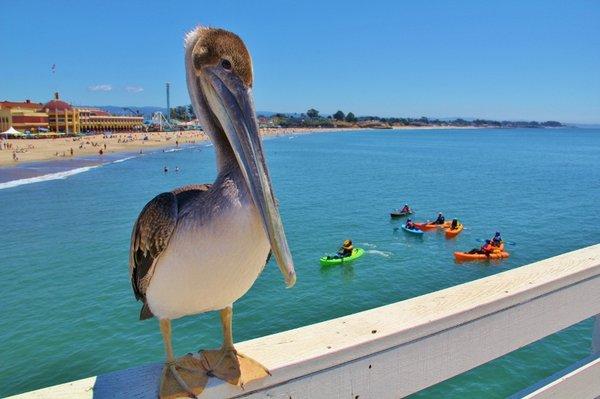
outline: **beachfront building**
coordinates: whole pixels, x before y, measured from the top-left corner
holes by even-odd
[[[50,130],[57,132],[61,132],[69,134],[86,133],[99,133],[117,131],[128,131],[141,130],[143,126],[143,116],[132,116],[112,115],[105,111],[93,108],[75,107],[59,98],[59,94],[55,92],[55,98],[43,106],[49,116]]]
[[[34,103],[29,100],[22,102],[18,102],[4,101],[0,102],[0,131],[4,131],[12,127],[18,131],[35,133],[48,131],[49,125],[48,114],[40,109],[44,106],[40,103]]]
[[[1,109],[0,107],[0,132],[3,132],[9,129],[12,125],[12,114],[10,110],[8,109]]]
[[[111,115],[107,112],[99,109],[87,108],[79,108],[80,125],[83,132],[96,132],[119,131],[130,131],[141,130],[143,127],[143,116],[115,115]]]
[[[81,132],[79,110],[73,107],[67,102],[60,100],[58,91],[54,95],[54,99],[44,104],[43,111],[47,113],[50,130],[58,133],[73,134],[77,134]]]
[[[60,99],[59,93],[54,93],[54,98],[45,104],[28,101],[22,102],[0,101],[0,131],[5,131],[12,127],[19,131],[32,133],[49,132],[73,135],[83,133],[100,133],[118,131],[131,131],[142,130],[144,126],[142,116],[112,115],[105,111],[99,109],[79,107],[74,106]]]

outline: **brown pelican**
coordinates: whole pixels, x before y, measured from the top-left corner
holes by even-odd
[[[199,27],[188,34],[185,40],[185,59],[188,89],[195,112],[215,147],[218,172],[216,180],[210,185],[191,185],[160,194],[146,204],[133,227],[130,255],[130,274],[135,297],[143,302],[140,319],[156,316],[159,320],[167,357],[160,386],[160,397],[171,397],[182,393],[194,395],[201,393],[209,374],[241,386],[249,380],[266,376],[268,372],[263,366],[235,351],[232,334],[232,304],[247,292],[263,269],[271,250],[289,288],[295,283],[296,275],[273,192],[257,124],[252,95],[253,72],[250,55],[241,39],[233,33],[219,29]],[[190,356],[175,359],[171,344],[171,319],[215,310],[220,310],[223,333],[222,349],[202,352],[200,359]]]

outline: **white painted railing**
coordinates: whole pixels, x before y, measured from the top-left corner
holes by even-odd
[[[271,377],[248,384],[245,391],[212,378],[201,397],[206,399],[219,398],[396,398],[406,396],[466,371],[600,313],[600,245],[595,245],[485,278],[382,307],[240,343],[237,349],[260,362],[272,371]],[[155,398],[162,365],[153,364],[99,376],[23,394],[20,398]],[[592,356],[518,394],[514,397],[543,398],[552,397],[593,398],[600,395],[600,317],[596,317]]]

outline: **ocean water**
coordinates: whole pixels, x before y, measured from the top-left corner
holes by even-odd
[[[297,287],[286,291],[278,269],[271,262],[246,296],[234,305],[234,331],[236,342],[384,305],[501,272],[600,241],[600,225],[596,219],[600,195],[600,130],[569,129],[527,130],[487,130],[365,131],[338,134],[326,133],[267,139],[264,145],[298,275]],[[128,276],[128,249],[132,224],[145,203],[157,194],[191,182],[211,182],[215,176],[213,148],[204,144],[175,151],[113,157],[106,163],[97,159],[81,160],[73,164],[24,165],[17,169],[0,169],[0,229],[2,236],[0,263],[0,397],[164,359],[162,343],[156,320],[138,321],[139,304],[134,299]],[[586,356],[590,351],[591,321],[586,321],[413,396],[420,398],[502,398]],[[415,207],[417,220],[433,218],[437,210],[462,220],[466,229],[453,241],[433,232],[420,239],[395,230],[401,223],[389,220],[388,212],[406,202]],[[177,354],[221,345],[220,327],[216,313],[175,320],[172,340]],[[490,236],[497,230],[517,245],[508,247],[512,257],[500,263],[454,263],[452,253],[479,245],[476,239]],[[333,252],[346,237],[368,252],[355,264],[323,269],[319,266],[318,257]],[[166,174],[161,171],[166,164],[171,170]]]

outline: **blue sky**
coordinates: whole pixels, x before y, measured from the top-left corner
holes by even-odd
[[[253,55],[255,74],[255,97],[258,110],[301,112],[312,106],[327,114],[339,109],[359,115],[452,117],[459,116],[510,119],[560,120],[566,122],[600,123],[600,2],[596,1],[433,1],[218,1],[25,1],[6,1],[1,5],[0,20],[0,99],[45,101],[57,89],[63,98],[76,104],[101,105],[164,105],[164,82],[172,82],[172,104],[189,104],[184,78],[183,35],[197,24],[224,27],[242,36]],[[56,74],[51,73],[51,65],[56,63]]]

